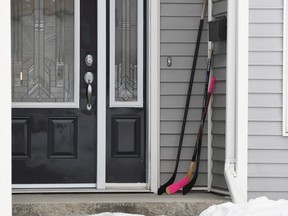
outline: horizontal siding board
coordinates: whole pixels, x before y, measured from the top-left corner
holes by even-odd
[[[172,171],[170,170],[174,170],[176,161],[174,160],[169,161],[165,160],[160,162],[161,171],[168,173]],[[178,171],[179,173],[183,173],[188,172],[189,167],[191,163],[192,162],[188,160],[186,161],[181,161],[179,162]],[[207,173],[207,161],[200,161],[199,170],[199,172],[203,173]]]
[[[282,65],[282,60],[283,56],[282,52],[249,52],[249,64],[252,65]]]
[[[160,126],[160,133],[165,134],[177,134],[181,132],[182,121],[174,122],[174,121],[169,122],[165,122],[161,121]],[[195,121],[191,122],[187,122],[186,125],[185,132],[189,134],[197,134],[200,125],[200,121]],[[206,124],[204,128],[204,133],[208,132],[207,131]]]
[[[213,5],[213,10],[212,12],[213,16],[221,15],[225,15],[227,12],[227,1],[216,1],[218,2],[214,2]]]
[[[282,122],[254,122],[250,121],[249,123],[248,121],[248,130],[249,135],[261,135],[266,136],[273,135],[277,135],[281,136],[282,134]]]
[[[199,27],[200,17],[161,17],[160,20],[161,31],[163,29],[167,30],[172,29],[174,30],[179,29],[184,29],[182,30],[191,29],[198,30]],[[203,29],[207,29],[208,28],[207,24],[207,20],[206,18],[203,27]]]
[[[193,29],[181,30],[181,33],[177,30],[162,29],[160,33],[160,39],[161,43],[165,43],[170,42],[179,43],[190,42],[188,43],[194,42],[198,41],[197,40],[198,29]],[[201,42],[207,42],[208,38],[208,32],[204,28],[201,37]]]
[[[161,52],[161,56],[171,56],[194,56],[194,52],[196,45],[196,43],[185,43],[181,44],[177,43],[161,43],[160,48]],[[198,54],[203,56],[207,55],[208,44],[204,42],[202,42],[199,48],[199,52]],[[172,64],[173,62],[173,57],[172,58]]]
[[[284,178],[288,178],[288,164],[260,164],[262,165],[256,164],[249,164],[248,169],[248,175],[249,177],[258,178],[268,177],[269,178],[275,178],[279,177]]]
[[[188,87],[189,87],[189,83],[162,83],[160,89],[160,94],[163,95],[187,95]],[[193,85],[192,91],[191,93],[193,98],[193,95],[203,95],[204,90],[205,86],[205,83],[194,83]]]
[[[184,109],[161,109],[160,116],[160,120],[161,120],[170,121],[168,120],[177,121],[182,121],[183,119],[184,113]],[[198,108],[196,109],[189,109],[188,115],[187,117],[187,121],[200,121],[201,117],[202,109]]]
[[[251,163],[260,163],[258,164],[265,163],[272,163],[270,164],[277,163],[283,163],[287,164],[288,162],[288,150],[284,150],[266,149],[249,149],[248,154],[248,162]]]
[[[179,143],[180,136],[180,132],[179,134],[161,134],[160,137],[161,143],[161,147],[178,147]],[[183,139],[182,147],[190,147],[195,145],[195,142],[197,138],[197,134],[192,135],[188,134],[186,134]],[[207,146],[207,136],[205,133],[202,138],[202,146]]]
[[[184,16],[200,16],[201,15],[202,3],[196,4],[168,4],[162,3],[160,6],[160,16],[177,16],[175,17]]]
[[[273,66],[269,65],[265,66],[251,66],[250,64],[249,69],[249,80],[256,79],[263,79],[261,80],[267,79],[271,80],[276,79],[282,79],[283,77],[283,70],[282,65]]]
[[[282,51],[283,49],[283,43],[281,39],[277,38],[272,38],[266,37],[268,38],[249,38],[249,50],[252,51]]]
[[[160,107],[163,108],[183,108],[185,107],[186,99],[188,97],[184,96],[161,96],[160,101]],[[192,96],[190,100],[190,103],[189,107],[192,108],[202,108],[202,106],[203,96]]]
[[[271,108],[272,107],[276,108],[277,107],[281,108],[282,106],[282,95],[280,94],[259,94],[249,93],[248,99],[248,103],[249,107],[256,107],[263,108],[267,107]]]
[[[281,94],[282,92],[282,80],[249,80],[248,86],[250,94],[251,93],[277,93]]]
[[[259,122],[268,121],[282,121],[282,109],[280,108],[249,108],[248,111],[248,120],[251,121],[261,121]]]
[[[179,69],[192,69],[193,57],[173,57],[173,62],[171,67],[168,67],[167,62],[167,57],[161,57],[160,60],[160,65],[161,69],[174,69],[172,70]],[[196,69],[206,69],[206,67],[207,57],[198,56],[197,62]],[[173,56],[172,54],[171,56]]]
[[[213,69],[213,75],[216,79],[216,82],[221,81],[226,81],[226,67],[222,67],[224,68]]]
[[[220,175],[213,173],[213,177],[212,182],[213,187],[220,189],[228,190],[227,189],[227,187],[224,175]]]
[[[218,121],[214,121],[213,123],[212,134],[223,134],[224,136],[226,128],[225,123],[225,121],[220,121],[222,122]]]
[[[191,75],[191,70],[161,70],[161,74],[160,79],[161,83],[169,82],[172,83],[185,82],[189,82]],[[206,70],[196,70],[195,72],[194,79],[194,83],[198,82],[202,82],[205,80],[206,74]]]
[[[223,161],[220,161],[216,160],[218,161],[213,161],[212,169],[212,173],[214,173],[220,175],[224,175],[224,167],[225,163],[223,158]]]
[[[225,108],[226,106],[226,95],[222,94],[224,95],[218,95],[214,94],[213,97],[212,107],[215,108]]]
[[[249,36],[252,37],[259,36],[263,37],[264,36],[266,37],[281,36],[283,35],[283,24],[263,23],[264,24],[256,23],[250,23],[249,26]]]
[[[218,134],[214,134],[213,136],[212,145],[213,149],[214,147],[219,148],[225,148],[225,135]],[[223,160],[225,159],[221,158],[219,159],[223,159]]]
[[[248,137],[249,149],[256,149],[254,148],[261,149],[287,149],[288,151],[288,137],[278,136],[267,136],[255,135],[251,136],[251,135]]]
[[[220,161],[226,160],[225,159],[225,148],[219,148],[214,146],[213,149],[212,159],[215,161],[215,160]]]
[[[226,109],[222,108],[213,108],[213,112],[212,119],[213,123],[215,121],[224,121],[226,117]]]
[[[249,7],[252,8],[276,8],[274,7],[279,8],[279,7],[282,8],[283,6],[283,0],[249,0]]]
[[[226,41],[215,41],[213,44],[213,50],[214,54],[225,54],[226,52]]]
[[[199,173],[198,178],[197,176],[197,180],[195,184],[194,188],[197,187],[203,187],[207,186],[207,174],[205,173],[206,174]],[[160,179],[161,185],[167,182],[171,177],[172,176],[172,172],[170,173],[163,173],[160,177]],[[179,173],[176,177],[175,182],[183,178],[186,173]]]
[[[280,8],[276,10],[266,9],[256,10],[250,9],[249,14],[249,21],[252,22],[283,22],[283,12],[282,8]]]
[[[161,160],[175,160],[177,155],[178,148],[176,147],[162,147],[160,151]],[[188,160],[188,161],[192,159],[192,157],[194,149],[193,147],[186,147],[182,149],[181,154],[181,160]],[[204,145],[201,149],[201,157],[200,155],[201,160],[207,160],[207,147],[204,147]],[[172,169],[171,171],[173,171]]]
[[[274,179],[268,178],[261,178],[261,180],[260,180],[257,178],[250,178],[252,177],[248,178],[248,190],[250,191],[263,192],[261,191],[272,192],[284,192],[282,191],[288,192],[288,189],[287,178],[272,178]],[[261,184],[258,182],[261,181]]]
[[[221,54],[217,55],[214,55],[214,57],[213,68],[226,67],[226,54]]]

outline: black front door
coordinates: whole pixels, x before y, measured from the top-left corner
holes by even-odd
[[[97,136],[96,119],[97,110],[96,93],[97,74],[96,69],[97,31],[97,1],[93,0],[34,0],[11,0],[12,8],[12,97],[13,104],[12,115],[12,174],[13,184],[90,183],[96,183],[96,140]],[[77,53],[77,32],[80,37],[80,49]],[[93,60],[92,65],[89,58],[85,63],[85,59],[88,54],[92,56]],[[77,30],[77,22],[80,22],[80,34]],[[80,21],[77,18],[76,14],[80,12]]]

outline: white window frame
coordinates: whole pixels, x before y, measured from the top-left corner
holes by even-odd
[[[288,64],[287,66],[288,62],[288,14],[287,16],[288,9],[288,5],[287,1],[284,0],[283,3],[284,3],[283,14],[283,113],[283,122],[282,129],[283,127],[282,133],[283,131],[283,136],[288,136]]]
[[[74,0],[74,98],[73,102],[12,102],[12,108],[79,108],[79,101],[80,79],[80,0]]]
[[[116,101],[115,98],[115,0],[110,0],[110,85],[109,89],[110,99],[110,107],[143,107],[143,19],[143,6],[144,8],[143,0],[137,0],[137,37],[137,101]]]

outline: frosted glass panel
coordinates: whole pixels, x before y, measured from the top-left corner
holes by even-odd
[[[115,86],[115,101],[137,101],[137,0],[116,0],[116,14],[115,49]]]
[[[75,77],[74,72],[74,0],[11,0],[12,12],[11,16],[12,22],[12,102],[35,102],[39,103],[44,102],[53,103],[74,102],[74,81]]]
[[[143,89],[143,58],[143,2],[140,0],[111,0],[110,3],[110,106],[115,106],[119,107],[124,106],[141,106],[143,95],[142,87]]]

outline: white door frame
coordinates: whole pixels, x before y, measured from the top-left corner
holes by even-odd
[[[102,190],[106,189],[111,190],[122,190],[124,189],[137,191],[143,191],[145,188],[149,191],[157,193],[159,182],[159,166],[160,126],[160,0],[147,0],[147,23],[148,23],[146,36],[148,47],[146,47],[147,51],[147,60],[146,65],[148,75],[147,76],[147,115],[148,113],[147,124],[148,128],[147,157],[148,162],[147,165],[148,169],[147,176],[147,184],[135,183],[137,184],[112,184],[106,183],[106,94],[106,61],[106,43],[107,37],[106,32],[107,28],[106,13],[106,0],[98,0],[98,20],[100,21],[98,24],[98,53],[97,57],[98,67],[98,81],[97,85],[98,91],[98,102],[97,116],[98,120],[97,143],[97,189]]]
[[[1,172],[0,183],[0,187],[1,208],[1,215],[12,215],[11,194],[11,90],[11,41],[10,6],[10,1],[0,1],[0,25],[3,30],[0,36],[0,43],[1,51],[0,49],[1,68],[2,72],[1,77],[2,82],[0,86],[1,97],[0,98],[0,120],[1,118],[0,125],[1,148],[0,167]]]

